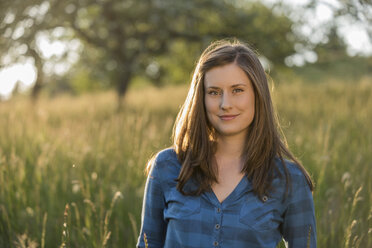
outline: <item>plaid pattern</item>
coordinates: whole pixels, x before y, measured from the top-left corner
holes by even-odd
[[[292,189],[288,197],[283,201],[285,190],[285,179],[275,178],[273,182],[274,193],[261,199],[253,194],[251,182],[244,176],[233,191],[221,204],[212,190],[204,193],[200,196],[184,196],[176,190],[176,182],[181,166],[173,149],[165,149],[158,154],[147,179],[143,204],[140,235],[138,239],[137,248],[145,247],[144,233],[147,237],[148,248],[155,248],[159,247],[172,248],[182,247],[187,248],[213,247],[230,248],[275,248],[282,238],[286,241],[288,248],[316,248],[316,231],[315,218],[312,194],[302,173],[294,164],[288,161],[286,162],[292,181]],[[185,186],[191,188],[196,186],[191,179]],[[281,164],[277,159],[278,168],[283,171]]]

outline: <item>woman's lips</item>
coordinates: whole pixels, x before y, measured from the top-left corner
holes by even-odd
[[[236,119],[235,118],[239,115],[220,115],[219,117],[220,119],[225,121],[230,120]]]

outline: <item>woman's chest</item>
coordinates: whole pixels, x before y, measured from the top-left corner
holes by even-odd
[[[281,197],[279,193],[271,196],[264,196],[260,198],[255,195],[252,190],[246,190],[242,189],[243,184],[241,181],[221,203],[214,191],[206,192],[199,196],[185,196],[175,189],[172,189],[166,196],[166,207],[164,210],[164,219],[167,221],[183,221],[189,223],[197,224],[201,226],[206,226],[202,222],[219,224],[221,228],[231,226],[259,231],[278,229],[279,225],[283,222],[284,205]]]
[[[232,195],[235,197],[229,197],[221,204],[211,191],[204,193],[200,196],[184,196],[177,191],[173,191],[166,200],[166,207],[164,210],[164,219],[168,224],[167,235],[170,239],[179,238],[179,242],[183,244],[205,244],[210,243],[221,244],[221,247],[246,247],[249,243],[254,248],[253,244],[260,244],[256,247],[275,247],[281,238],[280,229],[280,225],[283,221],[283,208],[281,202],[273,198],[268,198],[263,201],[255,196],[252,192],[246,192],[239,195]],[[240,246],[235,244],[237,241],[244,245]]]

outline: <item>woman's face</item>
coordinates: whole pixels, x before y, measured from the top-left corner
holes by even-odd
[[[233,63],[213,68],[206,72],[204,79],[205,96],[204,101],[208,120],[220,136],[225,136],[246,135],[249,126],[253,120],[255,112],[255,97],[252,83],[246,74],[239,66],[234,63]]]

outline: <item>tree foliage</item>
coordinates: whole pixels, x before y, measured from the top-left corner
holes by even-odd
[[[43,55],[39,42],[42,35],[67,42],[78,37],[83,48],[79,53],[80,61],[73,66],[64,80],[75,80],[71,85],[80,91],[85,89],[77,87],[76,80],[84,78],[83,82],[88,82],[90,78],[116,88],[119,98],[124,96],[130,83],[137,78],[149,80],[159,85],[165,82],[187,82],[196,59],[202,50],[213,40],[234,37],[247,42],[259,51],[262,57],[266,58],[274,69],[284,66],[284,59],[295,52],[294,46],[308,41],[293,31],[293,21],[286,16],[258,2],[247,1],[193,0],[186,1],[176,0],[82,0],[78,1],[68,0],[63,1],[53,0],[35,0],[25,1],[16,0],[1,2],[0,19],[1,17],[0,31],[3,35],[0,41],[0,57],[2,66],[32,58],[38,75],[33,91],[35,99],[49,76],[45,72],[45,65],[58,58],[48,58]],[[350,15],[370,23],[371,4],[364,0],[340,1],[336,12],[337,16]],[[337,46],[337,34],[332,39],[332,44],[328,43],[329,49],[323,44],[315,49],[320,60],[334,54],[326,51],[345,50],[345,46]],[[68,48],[60,59],[66,59],[70,52]],[[53,35],[57,29],[64,34],[57,37]],[[311,1],[307,7],[314,7],[318,1]]]
[[[73,30],[73,35],[68,37],[78,37],[84,45],[84,51],[96,51],[94,56],[80,55],[85,58],[94,57],[90,62],[93,68],[100,70],[117,90],[119,97],[124,96],[130,83],[134,77],[145,75],[154,81],[159,82],[165,76],[173,74],[165,65],[175,64],[180,65],[185,64],[188,69],[192,67],[195,56],[212,40],[230,37],[235,37],[248,42],[256,48],[275,65],[283,64],[284,58],[294,52],[293,45],[295,38],[291,32],[291,21],[286,17],[277,15],[265,6],[258,3],[248,3],[239,6],[237,1],[197,0],[190,1],[172,0],[129,0],[125,1],[99,0],[62,1],[54,0],[44,1],[40,0],[24,1],[12,1],[2,2],[1,15],[2,22],[0,28],[4,36],[1,40],[1,52],[3,64],[18,62],[27,57],[33,58],[38,74],[38,78],[35,88],[40,88],[43,83],[43,67],[46,60],[42,55],[37,43],[37,37],[41,32],[48,35],[55,29]],[[180,52],[180,47],[186,50]],[[186,53],[190,49],[193,53]]]
[[[32,91],[32,97],[36,99],[41,89],[46,84],[45,64],[55,59],[54,57],[50,58],[46,58],[43,54],[39,43],[41,36],[47,36],[53,39],[52,32],[57,28],[61,28],[61,19],[55,17],[59,10],[59,5],[58,1],[51,1],[35,0],[25,1],[16,0],[12,1],[1,1],[0,19],[2,20],[0,24],[0,31],[2,35],[0,42],[0,67],[4,67],[16,63],[24,62],[30,58],[33,62],[38,75]],[[67,39],[68,41],[73,37],[70,35]]]

